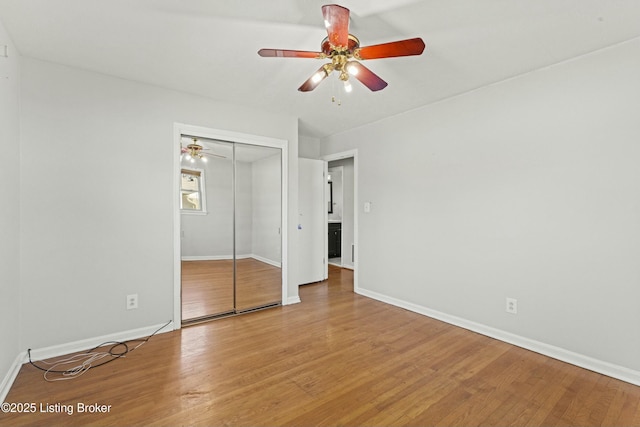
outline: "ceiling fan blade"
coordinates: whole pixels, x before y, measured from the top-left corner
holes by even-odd
[[[421,38],[410,39],[363,47],[361,48],[353,55],[361,60],[406,56],[418,55],[422,54],[425,48],[425,44]]]
[[[335,4],[322,6],[322,10],[329,41],[334,46],[348,47],[349,25],[349,16],[350,14],[349,9],[343,7]]]
[[[226,156],[213,153],[201,153],[202,155],[210,157],[214,157],[226,159],[227,158]]]
[[[260,49],[258,52],[259,55],[263,57],[283,57],[306,58],[318,58],[322,57],[322,53],[320,52],[293,50],[271,49]]]
[[[328,76],[328,72],[326,70],[324,65],[318,69],[319,70],[315,73],[300,86],[298,90],[302,92],[308,92],[313,90]]]
[[[378,76],[369,69],[363,65],[358,62],[353,61],[349,63],[348,68],[351,75],[360,81],[372,91],[378,91],[384,89],[388,84]]]

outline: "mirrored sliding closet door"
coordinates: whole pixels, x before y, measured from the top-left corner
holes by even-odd
[[[235,284],[236,294],[235,307],[237,311],[244,311],[281,302],[282,292],[281,253],[281,158],[280,149],[239,144],[235,144],[236,164],[236,279]]]
[[[281,208],[281,149],[183,136],[181,163],[181,290],[183,323],[190,323],[280,304],[282,299],[281,236],[282,213]]]

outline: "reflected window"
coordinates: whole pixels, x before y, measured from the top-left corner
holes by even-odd
[[[205,207],[204,178],[204,171],[192,169],[181,169],[180,202],[180,210],[186,213],[206,213]]]

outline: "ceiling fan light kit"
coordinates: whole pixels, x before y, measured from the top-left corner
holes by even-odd
[[[192,163],[195,163],[196,159],[201,159],[204,163],[208,161],[202,152],[203,146],[198,143],[197,138],[192,138],[192,142],[185,147],[181,147],[181,153],[183,159]]]
[[[181,143],[181,160],[190,161],[188,162],[194,163],[198,160],[201,160],[206,163],[209,160],[208,157],[216,158],[227,159],[227,156],[211,152],[211,148],[203,146],[198,140],[198,138],[191,136],[183,135],[182,138],[191,140],[191,142],[186,146]]]
[[[387,86],[386,82],[358,61],[373,59],[418,55],[423,53],[425,45],[421,38],[416,38],[369,46],[361,48],[359,38],[349,33],[349,9],[335,4],[322,6],[323,18],[328,35],[321,43],[321,48],[320,52],[276,49],[259,49],[258,54],[263,57],[280,57],[330,59],[331,63],[326,63],[297,89],[302,92],[308,92],[313,90],[335,70],[338,74],[339,79],[344,82],[345,91],[350,92],[352,88],[348,77],[353,76],[372,91],[378,91],[383,89]]]

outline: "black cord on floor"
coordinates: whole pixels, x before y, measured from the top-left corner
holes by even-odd
[[[99,348],[110,344],[114,344],[105,353],[112,358],[101,363],[87,367],[86,370],[99,367],[125,356],[125,355],[134,350],[140,345],[148,341],[160,331],[170,324],[172,319],[145,338],[133,339],[120,342],[118,341],[110,341],[104,342],[80,354],[88,354]],[[29,363],[36,368],[47,373],[56,373],[66,375],[74,375],[77,369],[71,369],[62,371],[43,368],[32,361],[31,356],[31,349],[28,349],[28,353]],[[138,346],[130,349],[129,343],[141,342]],[[122,350],[118,348],[122,346]]]

